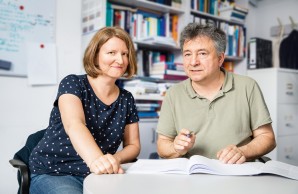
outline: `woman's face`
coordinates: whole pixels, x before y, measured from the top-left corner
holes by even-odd
[[[128,64],[128,54],[129,52],[127,47],[124,41],[116,37],[112,37],[112,38],[108,40],[105,44],[103,44],[99,51],[98,56],[98,62],[100,70],[102,71],[102,75],[114,78],[120,78],[126,71]]]

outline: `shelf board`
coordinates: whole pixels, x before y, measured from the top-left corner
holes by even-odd
[[[128,78],[123,77],[119,78],[119,80],[126,81],[138,79],[144,81],[159,83],[177,83],[183,80],[167,80],[156,78],[145,76],[135,76],[133,77],[128,79]]]
[[[177,51],[181,49],[177,46],[168,45],[164,44],[154,44],[143,41],[134,41],[134,44],[135,42],[138,46],[138,48],[142,48],[155,49],[161,50],[161,49],[169,51],[176,50],[177,50]]]
[[[207,13],[199,11],[192,9],[191,10],[191,14],[196,15],[202,16],[204,17],[213,19],[225,22],[239,25],[244,26],[244,23],[242,22],[232,21],[225,18],[223,18],[219,16],[214,15]]]
[[[244,57],[228,56],[225,56],[225,60],[230,61],[240,61],[244,59]]]
[[[135,100],[151,100],[162,101],[164,97],[159,94],[147,94],[143,95],[133,94]]]
[[[140,122],[158,122],[158,118],[140,118]]]
[[[149,9],[156,11],[158,11],[164,13],[169,13],[167,12],[174,14],[184,14],[184,11],[178,8],[157,3],[152,2],[145,0],[124,0],[126,1],[120,0],[110,0],[111,3],[118,3],[124,5],[130,6],[134,6],[142,8]]]

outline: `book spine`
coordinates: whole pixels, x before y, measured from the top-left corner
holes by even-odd
[[[178,15],[173,15],[172,18],[172,37],[177,43],[178,39]]]

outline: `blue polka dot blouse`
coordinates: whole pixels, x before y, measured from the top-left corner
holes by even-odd
[[[32,152],[29,159],[29,164],[30,172],[34,174],[68,175],[74,175],[84,177],[91,173],[86,164],[74,149],[68,136],[65,132],[61,119],[58,104],[59,97],[64,94],[72,94],[78,97],[81,101],[84,109],[86,124],[97,144],[105,155],[107,153],[113,154],[116,152],[123,139],[124,129],[127,124],[138,122],[139,120],[135,104],[134,99],[131,93],[123,89],[120,89],[120,93],[116,101],[109,105],[104,104],[95,94],[87,78],[87,75],[69,75],[60,82],[57,96],[50,117],[49,126],[48,126],[44,136]]]

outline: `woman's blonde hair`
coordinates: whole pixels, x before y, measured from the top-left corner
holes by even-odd
[[[123,77],[130,78],[137,72],[137,66],[136,55],[133,43],[129,35],[126,31],[119,27],[115,26],[116,27],[105,27],[101,29],[94,35],[85,51],[83,61],[84,68],[87,74],[92,77],[95,78],[99,75],[101,74],[101,70],[100,70],[97,57],[101,47],[104,44],[110,39],[114,37],[116,37],[124,41],[128,49],[128,66],[126,71]]]

